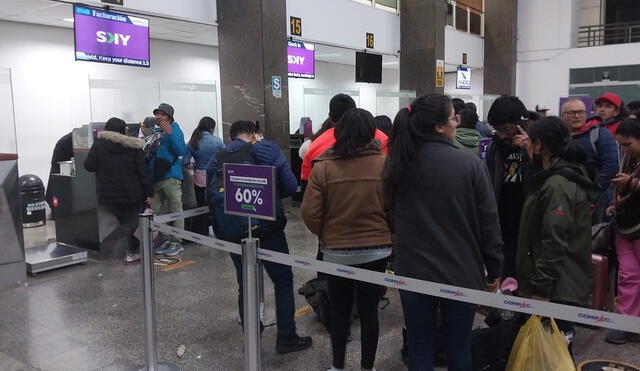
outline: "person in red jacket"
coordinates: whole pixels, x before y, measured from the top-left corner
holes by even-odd
[[[313,141],[304,157],[301,169],[301,180],[308,181],[312,167],[312,161],[322,154],[328,149],[335,144],[336,140],[334,132],[335,126],[346,111],[357,107],[354,101],[349,95],[343,94],[336,94],[331,100],[329,106],[330,110],[329,117],[332,122],[334,127],[327,130]],[[382,132],[376,129],[374,138],[379,140],[382,144],[382,150],[386,155],[388,137]]]
[[[605,93],[594,101],[596,108],[595,115],[597,115],[586,123],[588,127],[600,125],[608,130],[615,138],[618,127],[624,115],[624,109],[622,106],[622,102],[619,96],[613,93]]]

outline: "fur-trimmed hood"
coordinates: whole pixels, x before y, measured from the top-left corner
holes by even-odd
[[[142,149],[144,145],[144,141],[141,139],[124,135],[116,132],[108,131],[103,131],[98,134],[98,138],[102,139],[109,142],[119,144],[124,147],[130,149]]]

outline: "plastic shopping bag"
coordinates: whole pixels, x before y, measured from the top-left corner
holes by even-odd
[[[521,328],[512,348],[507,365],[506,371],[575,371],[575,366],[569,353],[567,344],[565,338],[558,328],[554,320],[551,318],[551,331],[545,329],[539,316],[532,315],[528,321]]]

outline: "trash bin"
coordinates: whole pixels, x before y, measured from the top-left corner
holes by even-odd
[[[32,227],[41,226],[46,223],[46,215],[45,188],[43,182],[38,176],[31,174],[20,176],[21,203],[23,227]]]

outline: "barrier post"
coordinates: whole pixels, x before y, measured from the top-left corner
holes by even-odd
[[[145,330],[145,364],[139,371],[178,371],[181,369],[177,365],[168,363],[158,363],[157,354],[156,319],[155,291],[154,286],[154,274],[153,241],[151,226],[152,214],[140,214],[139,223],[139,227],[141,238],[142,262],[143,287]]]
[[[245,351],[245,370],[250,371],[257,371],[261,369],[260,322],[260,311],[259,284],[258,280],[260,275],[258,272],[263,268],[258,264],[257,253],[259,246],[259,240],[252,237],[251,230],[251,217],[249,217],[249,238],[242,240],[243,283],[243,291]]]

